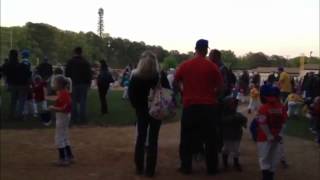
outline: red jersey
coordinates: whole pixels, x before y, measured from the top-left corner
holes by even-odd
[[[45,100],[45,89],[47,85],[48,84],[44,81],[39,81],[41,82],[36,82],[33,84],[33,88],[34,96],[36,102],[40,102]]]
[[[287,113],[285,107],[280,102],[276,102],[274,103],[267,103],[262,105],[259,110],[259,115],[260,117],[258,121],[259,124],[266,124],[269,128],[271,133],[274,137],[278,136],[282,128],[288,117],[287,118]],[[258,135],[257,140],[258,142],[262,142],[267,141],[267,137],[266,135],[261,128],[258,128]]]
[[[185,108],[191,105],[204,104],[212,105],[217,103],[217,90],[223,88],[223,83],[222,76],[217,66],[212,62],[201,56],[198,56],[194,58],[183,63],[178,69],[175,75],[175,80],[182,82],[183,88],[183,103]]]
[[[61,108],[64,110],[61,112],[66,113],[70,113],[71,111],[71,98],[70,94],[68,90],[62,90],[58,92],[58,96],[55,102],[54,106],[60,108]]]

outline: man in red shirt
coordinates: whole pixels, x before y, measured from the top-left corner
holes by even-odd
[[[206,58],[208,51],[208,41],[202,39],[197,41],[195,49],[196,53],[195,57],[182,63],[176,72],[174,83],[176,87],[182,87],[183,101],[183,113],[181,123],[180,157],[181,163],[180,171],[185,174],[190,174],[192,171],[192,157],[195,147],[200,143],[204,143],[205,147],[207,170],[208,174],[213,175],[217,173],[218,163],[218,158],[216,132],[216,123],[215,118],[217,111],[217,94],[222,89],[223,85],[222,77],[217,66]]]

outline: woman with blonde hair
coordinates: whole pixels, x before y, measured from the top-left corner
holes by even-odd
[[[161,125],[161,121],[153,118],[149,115],[148,100],[150,89],[154,88],[158,84],[160,77],[160,73],[158,61],[155,54],[150,51],[144,51],[141,56],[137,68],[134,70],[130,81],[128,93],[130,102],[135,110],[137,118],[137,135],[135,149],[135,157],[136,171],[137,175],[142,175],[144,174],[149,177],[153,177],[155,173],[155,170],[157,158],[158,140],[159,130]],[[144,166],[145,162],[144,158],[146,149],[145,146],[147,137],[148,135],[148,146],[146,160],[146,169]]]

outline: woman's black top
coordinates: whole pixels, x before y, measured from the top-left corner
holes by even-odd
[[[133,75],[131,79],[129,84],[128,93],[129,99],[132,105],[136,110],[143,111],[147,111],[148,109],[148,99],[149,93],[151,88],[153,88],[157,85],[159,78],[158,76],[153,77],[146,79]]]

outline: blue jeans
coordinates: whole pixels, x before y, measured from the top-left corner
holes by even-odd
[[[9,86],[9,91],[11,95],[10,110],[10,114],[14,115],[17,117],[21,117],[23,113],[24,109],[24,106],[27,99],[28,91],[28,86],[20,86],[13,85]]]
[[[72,90],[72,107],[71,120],[73,121],[77,121],[82,120],[80,121],[85,121],[87,117],[85,116],[87,115],[86,113],[87,95],[90,85],[86,84],[81,84],[79,85],[73,85]],[[79,106],[79,112],[78,109],[78,104]]]

